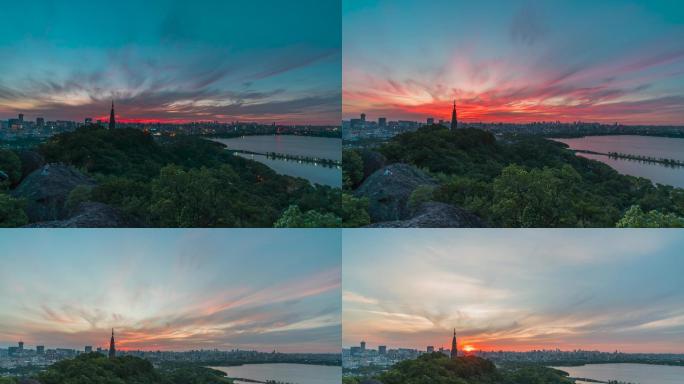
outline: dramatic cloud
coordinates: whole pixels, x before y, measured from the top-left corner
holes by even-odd
[[[214,231],[171,231],[131,231],[103,232],[79,231],[59,234],[49,231],[34,232],[30,236],[19,233],[0,235],[4,248],[0,261],[3,267],[0,273],[0,345],[14,344],[21,339],[29,345],[81,348],[85,345],[107,347],[109,330],[114,327],[120,349],[167,350],[254,348],[260,350],[335,352],[339,349],[341,304],[340,235],[332,231],[309,232],[287,231],[282,232],[240,231],[231,234]]]
[[[370,118],[412,119],[422,121],[427,117],[449,120],[452,100],[456,100],[460,119],[466,121],[496,121],[515,122],[546,121],[595,121],[607,123],[617,122],[629,124],[684,124],[684,53],[680,42],[684,36],[681,11],[658,2],[650,3],[635,0],[630,2],[610,2],[600,5],[578,2],[557,2],[532,5],[521,1],[501,2],[438,2],[426,5],[404,3],[401,7],[382,1],[363,9],[347,10],[344,16],[344,73],[343,114],[347,119],[365,111]]]
[[[228,3],[204,2],[189,4],[170,0],[157,4],[126,1],[115,4],[99,3],[59,6],[48,0],[35,2],[30,9],[32,23],[25,23],[26,8],[16,5],[3,8],[3,14],[10,20],[9,31],[0,40],[0,118],[14,117],[18,113],[24,113],[29,120],[39,116],[50,120],[65,119],[82,121],[85,117],[108,119],[109,101],[116,100],[118,121],[190,121],[205,120],[329,124],[339,124],[341,92],[340,10],[334,4],[311,2],[294,7],[270,0],[257,7],[246,2]]]
[[[684,352],[684,285],[678,275],[684,264],[677,252],[684,243],[672,232],[632,231],[627,234],[613,230],[571,231],[507,230],[457,231],[415,231],[408,237],[401,231],[390,230],[377,232],[347,230],[344,234],[343,255],[344,296],[343,303],[344,345],[354,345],[364,339],[370,344],[424,349],[428,345],[449,347],[451,330],[455,327],[461,344],[485,350],[526,350],[540,348],[619,350],[634,352]]]

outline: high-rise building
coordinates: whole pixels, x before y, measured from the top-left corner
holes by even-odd
[[[365,341],[361,341],[360,346],[360,348],[362,352],[365,351],[366,347],[366,343]]]
[[[89,125],[92,124],[93,121],[91,117],[86,117],[84,121],[85,125]]]
[[[428,118],[427,119],[427,125],[433,125],[434,123],[434,118],[430,117]]]
[[[43,128],[45,124],[44,124],[45,122],[43,117],[37,117],[36,120],[36,126],[40,128]]]
[[[454,327],[453,339],[452,337],[451,354],[450,358],[455,359],[458,355],[457,346],[457,342],[455,329]]]
[[[429,353],[433,353],[435,351],[434,346],[427,346],[426,350],[428,354]]]
[[[20,123],[23,123],[24,118],[24,114],[23,113],[19,113],[21,114],[18,114],[18,119]]]
[[[381,355],[385,355],[387,350],[387,347],[383,345],[379,345],[381,346],[378,346],[378,353]]]
[[[115,117],[114,104],[112,99],[112,104],[110,114],[109,125],[109,129],[115,129]]]
[[[36,346],[36,353],[39,355],[43,355],[45,351],[45,347],[41,345],[37,345],[39,346]]]
[[[23,341],[19,341],[18,344],[18,349],[19,351],[23,351],[24,347],[24,343]]]
[[[452,114],[451,120],[450,129],[453,130],[457,129],[457,117],[455,101],[454,99]]]
[[[366,120],[366,115],[365,113],[361,113],[360,118],[362,122],[365,122]]]
[[[386,127],[387,125],[387,121],[385,117],[379,117],[378,120],[378,126],[382,128]]]
[[[93,347],[91,346],[85,346],[84,350],[86,354],[87,353],[91,353],[93,351]]]
[[[114,331],[112,327],[112,333],[110,341],[109,356],[110,359],[115,358],[116,356],[115,342],[114,335]],[[111,124],[110,122],[110,126],[111,128]]]

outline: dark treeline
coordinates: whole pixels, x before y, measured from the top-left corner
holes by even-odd
[[[620,174],[603,163],[577,156],[563,144],[540,137],[522,136],[497,141],[492,133],[472,128],[451,131],[442,126],[434,125],[397,136],[376,149],[390,163],[407,163],[426,171],[438,181],[438,186],[429,190],[416,190],[421,194],[415,198],[442,202],[465,208],[485,220],[492,227],[684,227],[684,189],[654,184],[649,180]],[[363,182],[363,163],[360,156],[345,150],[343,168],[345,189],[353,191]]]
[[[232,154],[221,144],[195,136],[180,136],[156,140],[142,131],[127,128],[110,130],[99,127],[90,127],[54,136],[35,149],[49,163],[68,164],[94,179],[97,184],[91,188],[76,188],[68,198],[73,205],[81,201],[101,202],[121,210],[137,226],[164,227],[259,227],[286,226],[339,226],[342,214],[339,189],[319,185],[313,186],[306,180],[277,174],[265,165]],[[0,150],[0,170],[10,175],[7,181],[0,180],[0,226],[19,226],[27,223],[26,215],[22,215],[22,202],[6,193],[16,186],[24,177],[18,154],[9,150]]]
[[[344,384],[358,384],[362,382],[378,382],[384,384],[432,384],[436,383],[451,384],[573,384],[572,380],[567,377],[567,373],[538,365],[511,365],[497,368],[491,361],[477,357],[471,356],[452,359],[441,353],[436,352],[422,355],[416,359],[399,362],[384,372],[369,376],[345,376],[343,380]]]

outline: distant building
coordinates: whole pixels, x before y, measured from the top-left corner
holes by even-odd
[[[91,125],[93,121],[91,117],[86,117],[84,122],[86,126],[87,125]]]
[[[387,347],[383,345],[380,345],[378,348],[378,353],[381,355],[385,355],[387,352]]]
[[[37,345],[39,346],[36,346],[36,353],[39,355],[43,355],[45,352],[45,347],[41,345]]]
[[[387,119],[384,117],[379,117],[378,120],[378,126],[382,128],[385,128],[387,125]]]
[[[20,352],[23,351],[24,347],[24,343],[23,341],[19,341],[18,344],[18,349]]]
[[[430,117],[428,118],[427,119],[427,125],[433,125],[434,123],[434,118]]]
[[[452,337],[451,353],[450,357],[453,359],[455,359],[458,355],[457,346],[457,342],[455,329],[454,327],[453,339]]]
[[[40,128],[43,128],[45,126],[45,122],[44,118],[40,117],[37,117],[36,120],[36,126]]]
[[[452,114],[451,120],[450,129],[453,130],[457,129],[457,115],[455,101],[454,99]]]
[[[18,114],[18,119],[20,123],[23,123],[24,119],[24,115],[25,114],[22,113]]]
[[[112,359],[116,357],[115,341],[114,336],[114,331],[112,327],[112,333],[110,341],[109,356],[110,359]],[[110,125],[111,127],[111,122]]]
[[[350,348],[350,354],[353,355],[359,355],[361,352],[361,348],[357,346],[354,346]]]
[[[360,346],[360,348],[362,352],[366,350],[366,343],[365,341],[361,341]]]
[[[87,353],[91,353],[93,351],[93,347],[91,346],[85,346],[84,350],[86,354]]]
[[[365,113],[361,113],[360,115],[360,119],[362,123],[363,121],[365,124],[366,119],[366,115]]]
[[[426,351],[427,349],[427,353],[433,353],[435,350],[434,346],[427,346]]]

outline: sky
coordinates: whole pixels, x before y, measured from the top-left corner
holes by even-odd
[[[684,244],[680,231],[658,230],[465,230],[387,230],[343,230],[343,346],[348,347],[365,340],[368,348],[377,349],[378,345],[425,350],[428,345],[450,349],[453,328],[457,329],[458,349],[524,351],[535,349],[588,350],[657,353],[684,353],[684,259],[681,254]]]
[[[68,2],[53,0],[36,0],[28,2],[8,2],[2,6],[3,31],[0,38],[0,120],[24,113],[26,119],[66,120],[81,121],[86,117],[108,121],[111,102],[114,98],[118,121],[152,121],[181,122],[202,120],[275,122],[286,124],[339,124],[341,92],[341,0],[284,2],[275,0],[190,1],[170,0],[134,1],[77,0]]]
[[[627,0],[497,1],[437,0],[428,2],[407,0],[343,0],[343,118],[356,117],[364,111],[370,121],[382,117],[423,121],[428,117],[450,120],[453,100],[456,100],[459,120],[469,122],[587,121],[607,123],[669,125],[684,125],[684,3],[678,0]]]
[[[58,347],[83,349],[87,345],[108,349],[111,329],[115,331],[117,350],[130,350],[253,349],[261,351],[339,353],[341,333],[341,279],[340,232],[335,230],[143,230],[95,230],[80,229],[67,231],[51,230],[8,230],[1,232],[0,275],[0,348],[14,345],[22,339],[29,349],[41,344],[50,349]]]

